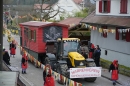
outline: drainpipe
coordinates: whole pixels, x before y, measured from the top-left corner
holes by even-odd
[[[2,63],[3,65],[3,0],[0,0],[0,29],[1,27],[0,32],[0,71],[4,70],[3,69],[2,65],[3,67]]]

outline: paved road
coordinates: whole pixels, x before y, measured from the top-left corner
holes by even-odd
[[[25,82],[26,80],[26,85],[29,86],[43,86],[43,76],[42,74],[43,70],[39,68],[35,68],[35,66],[30,62],[29,61],[29,66],[27,70],[27,74],[22,74],[20,74],[20,78]],[[100,78],[96,78],[98,79],[93,83],[90,83],[86,82],[82,79],[78,79],[75,81],[82,83],[86,86],[112,86],[112,82],[109,80],[105,78],[101,77]],[[20,73],[21,73],[21,64],[20,66],[21,62],[21,59],[20,50],[18,47],[16,51],[17,53],[15,57],[16,58],[11,57],[11,61],[9,62],[11,62],[11,66],[14,68],[16,68],[16,70],[20,71]],[[9,43],[7,41],[7,37],[4,37],[3,40],[3,44],[4,46],[8,51],[9,47]],[[19,38],[18,36],[14,36],[17,41],[18,42],[19,42]],[[56,82],[56,86],[64,86],[62,85],[61,85]],[[121,85],[117,85],[115,86],[119,86]]]

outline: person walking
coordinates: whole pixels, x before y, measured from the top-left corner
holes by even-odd
[[[101,49],[100,50],[99,45],[96,45],[93,56],[96,66],[99,67],[100,65],[100,61]]]
[[[3,46],[3,58],[4,62],[8,65],[10,65],[10,57],[8,51],[6,51],[6,50]]]
[[[21,64],[22,68],[22,74],[26,74],[26,70],[28,67],[28,58],[25,52],[25,50],[22,56]]]
[[[43,74],[44,86],[55,86],[55,82],[53,77],[52,74],[52,70],[50,65],[48,64],[47,63],[43,72]]]
[[[109,72],[111,72],[111,78],[113,82],[113,85],[116,85],[116,80],[118,80],[118,72],[119,74],[118,67],[118,60],[114,60],[110,66],[109,68]]]
[[[16,46],[15,41],[14,39],[10,45],[10,58],[13,54],[13,58],[16,52]]]

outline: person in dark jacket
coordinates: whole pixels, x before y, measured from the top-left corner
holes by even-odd
[[[8,51],[5,50],[5,48],[3,48],[3,58],[4,62],[8,65],[10,65],[10,57]]]
[[[97,67],[101,66],[100,65],[100,61],[101,49],[100,50],[99,45],[97,45],[94,51],[94,60]]]
[[[118,60],[114,60],[110,66],[109,68],[109,72],[113,72],[111,74],[111,78],[113,81],[113,85],[116,85],[116,80],[118,80],[118,72],[119,74],[118,67]]]

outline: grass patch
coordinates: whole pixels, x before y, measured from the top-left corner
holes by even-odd
[[[130,67],[129,67],[122,65],[119,64],[119,73],[127,76],[130,76]],[[103,68],[107,68],[107,70],[112,62],[101,58],[100,60],[101,64],[101,65]]]

